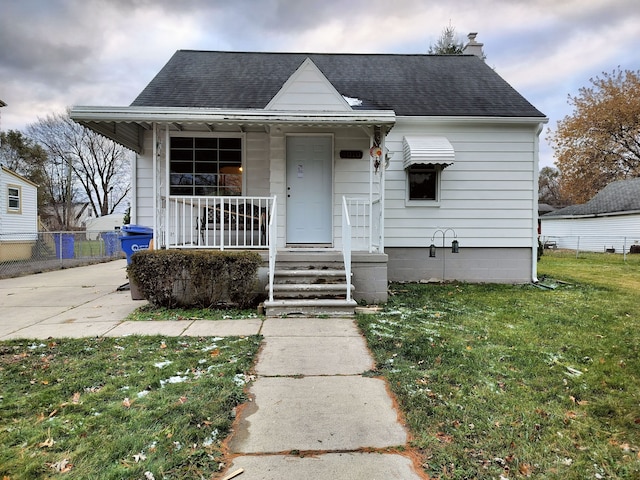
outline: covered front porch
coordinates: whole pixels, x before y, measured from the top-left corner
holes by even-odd
[[[311,300],[341,299],[353,308],[355,301],[374,303],[386,301],[386,256],[384,252],[384,179],[386,156],[385,137],[396,121],[393,112],[380,111],[324,112],[240,112],[225,114],[197,109],[187,112],[167,108],[161,114],[154,108],[124,107],[107,111],[73,111],[74,119],[136,150],[139,154],[133,169],[135,198],[132,203],[132,222],[152,227],[154,232],[154,248],[213,249],[243,249],[259,251],[266,260],[260,281],[265,285],[267,302],[296,301],[300,305]],[[335,283],[326,277],[313,278],[308,286],[299,286],[297,292],[287,291],[283,284],[297,285],[296,273],[283,274],[283,270],[315,270],[338,270]]]

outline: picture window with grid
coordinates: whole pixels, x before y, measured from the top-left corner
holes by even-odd
[[[207,196],[237,196],[242,195],[242,139],[238,137],[234,138],[202,137],[171,137],[170,148],[170,195]]]

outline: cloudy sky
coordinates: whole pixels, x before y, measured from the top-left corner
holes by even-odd
[[[488,64],[549,118],[548,127],[554,128],[557,121],[572,112],[566,95],[576,95],[580,87],[589,85],[589,79],[617,68],[640,70],[640,2],[634,0],[223,0],[0,0],[0,99],[9,105],[1,110],[1,130],[20,130],[48,114],[62,112],[70,105],[127,106],[178,49],[297,52],[426,53],[450,22],[462,40],[468,32],[479,32],[476,40],[483,43]],[[541,166],[553,165],[553,152],[545,140],[546,130],[541,136]]]

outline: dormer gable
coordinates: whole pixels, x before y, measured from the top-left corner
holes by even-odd
[[[297,70],[291,75],[278,92],[266,105],[265,110],[285,110],[334,111],[352,111],[351,107],[347,101],[336,89],[311,59],[307,57]]]

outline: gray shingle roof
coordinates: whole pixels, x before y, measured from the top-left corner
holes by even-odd
[[[585,204],[569,206],[544,215],[545,217],[558,216],[569,216],[592,215],[633,211],[640,211],[640,178],[632,178],[634,179],[623,180],[612,182],[604,188]]]
[[[514,117],[545,117],[534,107],[479,58],[473,55],[408,55],[362,54],[259,53],[179,50],[133,102],[131,106],[227,108],[231,109],[264,108],[306,58],[310,58],[342,95],[360,99],[365,109],[392,109],[399,116],[477,116]]]

